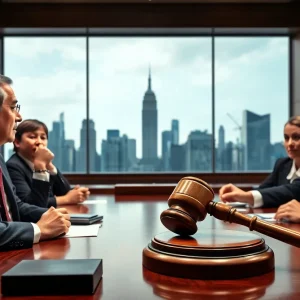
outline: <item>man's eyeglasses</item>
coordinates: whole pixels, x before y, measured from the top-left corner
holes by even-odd
[[[18,114],[20,110],[20,104],[19,104],[15,106],[14,109]]]
[[[9,107],[10,107],[11,111],[13,111],[17,113],[19,113],[20,109],[20,105],[18,104],[17,106],[17,104],[13,106],[8,104],[2,104]],[[1,111],[1,106],[0,109]]]

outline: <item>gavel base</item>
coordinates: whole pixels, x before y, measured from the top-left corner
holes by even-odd
[[[205,279],[216,280],[235,279],[255,276],[270,272],[274,269],[274,252],[265,243],[264,239],[252,233],[246,232],[227,230],[211,230],[205,229],[202,233],[198,233],[193,236],[184,237],[176,235],[171,232],[164,232],[154,237],[151,242],[143,251],[143,265],[150,271],[170,276],[194,279]]]

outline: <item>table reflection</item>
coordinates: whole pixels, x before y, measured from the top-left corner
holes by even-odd
[[[69,238],[62,238],[55,240],[51,241],[51,243],[47,242],[41,242],[35,245],[34,246],[31,250],[32,250],[32,259],[63,259],[68,253],[70,249],[70,242]]]
[[[72,205],[64,206],[64,208],[66,208],[69,214],[77,214],[81,213],[83,214],[85,213],[89,213],[89,209],[88,205],[82,204],[75,204],[77,205]]]
[[[217,300],[228,299],[245,299],[249,300],[253,299],[257,299],[265,295],[267,288],[274,282],[275,276],[274,271],[264,275],[252,277],[250,281],[246,279],[232,281],[220,280],[221,281],[201,280],[195,280],[166,276],[154,273],[143,267],[143,278],[145,282],[152,286],[154,295],[167,299],[183,299],[187,300],[192,299],[213,299]]]

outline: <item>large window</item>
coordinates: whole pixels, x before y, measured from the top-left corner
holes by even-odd
[[[4,42],[4,68],[5,74],[14,80],[14,90],[21,106],[21,114],[23,119],[37,119],[45,123],[49,130],[49,140],[48,147],[55,153],[55,163],[63,172],[86,172],[85,162],[86,158],[86,144],[85,133],[82,120],[86,118],[86,38],[44,37],[5,37]],[[5,149],[5,158],[9,158],[12,153],[12,145],[7,145]]]
[[[215,114],[215,128],[217,145],[216,166],[217,171],[268,171],[272,168],[276,159],[286,155],[283,145],[283,127],[289,116],[288,80],[289,76],[288,61],[288,37],[243,37],[233,38],[217,37],[215,41],[215,93],[216,97]]]
[[[4,73],[13,79],[15,92],[20,103],[23,119],[35,118],[45,122],[49,129],[49,147],[55,154],[55,164],[64,172],[78,173],[135,172],[214,172],[269,171],[277,158],[285,155],[282,140],[283,125],[287,120],[289,112],[289,37],[181,37],[177,36],[151,37],[104,37],[42,37],[25,36],[21,37],[4,37]],[[12,146],[5,146],[5,159],[12,155]]]
[[[90,38],[90,136],[97,136],[97,142],[91,139],[90,155],[91,161],[91,171],[114,172],[189,171],[212,172],[212,150],[211,53],[211,38],[200,38],[159,37],[155,38]],[[100,164],[96,164],[98,156],[101,154]]]

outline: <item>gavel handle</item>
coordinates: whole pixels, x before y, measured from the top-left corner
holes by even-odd
[[[253,230],[274,238],[281,241],[300,248],[300,233],[277,225],[266,222],[256,217],[257,216],[250,217],[244,214],[239,213],[236,209],[225,204],[221,203],[214,202],[210,202],[207,206],[208,213],[218,219],[232,223],[236,223],[241,225],[246,226],[252,231]]]

